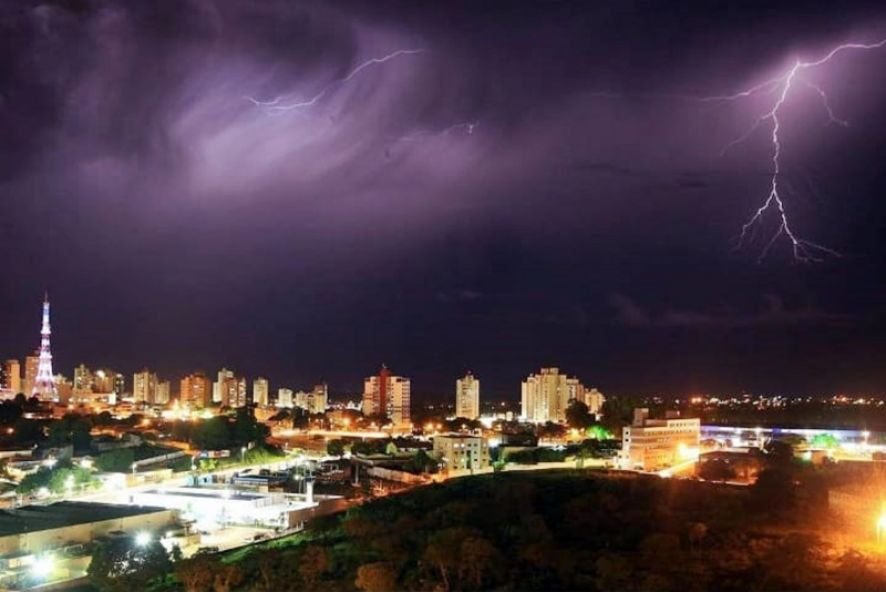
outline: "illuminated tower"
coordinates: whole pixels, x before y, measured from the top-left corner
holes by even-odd
[[[57,391],[52,369],[52,357],[50,347],[50,306],[47,292],[44,297],[41,337],[41,343],[39,353],[39,361],[37,373],[33,387],[32,394],[42,400],[57,400]]]

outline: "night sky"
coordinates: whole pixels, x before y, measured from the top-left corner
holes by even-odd
[[[733,94],[784,73],[798,59],[815,59],[845,40],[873,42],[886,38],[886,11],[875,2],[434,2],[368,0],[364,2],[110,1],[35,2],[0,0],[0,357],[23,357],[39,345],[40,303],[44,288],[51,290],[56,370],[69,376],[79,362],[130,373],[146,365],[173,381],[196,368],[212,373],[222,366],[299,389],[325,378],[334,395],[356,392],[381,362],[412,379],[417,400],[451,395],[456,378],[470,368],[482,381],[484,397],[519,399],[519,380],[542,366],[555,365],[610,394],[883,392],[886,388],[886,49],[843,53],[806,75],[789,97],[782,116],[782,194],[795,233],[841,253],[810,265],[796,261],[784,236],[758,261],[777,224],[773,212],[740,249],[732,250],[743,225],[766,198],[771,180],[771,121],[725,154],[720,151],[772,106],[773,92],[730,101],[699,101],[699,97]],[[832,110],[850,125],[830,124],[815,88],[826,90]],[[365,65],[399,50],[420,50]]]

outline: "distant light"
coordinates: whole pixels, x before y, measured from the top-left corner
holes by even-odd
[[[85,458],[80,461],[80,464],[82,468],[89,469],[93,467],[93,463],[92,459]]]
[[[51,469],[52,468],[57,464],[58,460],[52,457],[49,457],[43,461],[43,465]]]
[[[136,534],[135,539],[135,544],[140,547],[146,547],[151,541],[151,535],[147,532],[143,531]]]
[[[55,562],[52,556],[48,555],[44,555],[42,556],[36,557],[30,568],[31,575],[42,580],[47,578],[52,572],[55,566]]]

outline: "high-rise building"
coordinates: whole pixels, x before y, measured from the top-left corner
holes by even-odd
[[[388,416],[394,425],[400,427],[407,425],[411,419],[411,386],[409,378],[392,375],[386,366],[382,366],[378,376],[367,377],[364,381],[363,406],[363,414],[368,415],[379,414]]]
[[[309,401],[310,393],[300,390],[293,393],[293,407],[305,410],[309,410]]]
[[[261,407],[265,407],[268,406],[269,400],[268,396],[269,394],[269,384],[267,379],[259,377],[253,381],[253,403]]]
[[[25,358],[25,370],[22,388],[22,392],[28,397],[32,396],[32,394],[36,381],[40,358],[39,357],[39,350],[32,355]]]
[[[73,387],[73,391],[83,393],[92,392],[94,384],[94,374],[82,363],[74,369]]]
[[[477,419],[480,415],[480,406],[479,402],[480,386],[480,381],[473,376],[471,372],[467,372],[465,376],[456,381],[456,392],[455,413],[456,417],[471,419]]]
[[[47,293],[44,298],[42,319],[41,336],[41,343],[39,351],[39,358],[37,372],[33,385],[32,394],[42,400],[48,400],[57,401],[58,395],[52,370],[52,357],[50,345],[50,337],[51,333],[50,324],[50,306]]]
[[[110,393],[114,392],[114,381],[116,374],[114,371],[106,369],[98,369],[92,375],[92,390],[97,393]]]
[[[158,381],[156,373],[150,372],[147,368],[133,375],[133,399],[135,403],[154,404],[156,401],[156,393]]]
[[[217,380],[212,387],[212,401],[216,403],[223,403],[225,399],[225,381],[228,379],[234,379],[234,372],[223,367],[217,374]]]
[[[201,372],[196,372],[183,378],[180,384],[180,394],[179,396],[181,404],[186,405],[192,408],[200,408],[207,407],[211,404],[212,388],[212,384],[209,378]]]
[[[158,380],[156,387],[155,394],[154,403],[158,405],[166,405],[170,400],[170,381],[165,381],[159,382]]]
[[[221,405],[227,407],[236,408],[245,406],[247,403],[246,379],[242,377],[236,377],[232,375],[224,378],[221,382],[220,391],[222,396]]]
[[[3,365],[4,369],[5,381],[3,386],[8,390],[16,394],[22,392],[22,380],[19,360],[15,359],[10,359],[5,361]]]
[[[310,394],[308,404],[308,411],[312,414],[321,414],[325,412],[328,404],[328,388],[325,382],[316,385]]]
[[[117,373],[114,378],[113,385],[113,391],[116,395],[121,396],[125,391],[126,393],[125,377],[122,373]]]
[[[293,390],[286,388],[279,388],[277,395],[276,407],[281,408],[289,408],[293,407]]]
[[[584,401],[588,408],[589,412],[598,416],[601,414],[603,405],[606,399],[604,395],[596,388],[591,388],[585,391]]]
[[[539,374],[531,374],[522,384],[521,401],[523,418],[528,421],[541,423],[550,421],[555,422],[565,421],[565,413],[570,401],[575,399],[584,400],[585,389],[577,378],[570,378],[564,374],[560,374],[558,368],[542,368]]]

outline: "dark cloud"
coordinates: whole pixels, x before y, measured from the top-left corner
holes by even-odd
[[[751,313],[738,313],[730,310],[710,312],[703,312],[687,310],[667,309],[658,316],[654,316],[633,300],[622,294],[615,293],[610,295],[609,302],[616,312],[616,322],[629,327],[640,328],[708,327],[717,328],[732,328],[791,325],[799,324],[820,325],[844,325],[855,320],[853,315],[827,312],[814,306],[806,306],[790,310],[786,309],[781,298],[775,295],[768,294],[763,297],[763,310]]]
[[[875,75],[883,61],[873,55],[843,60],[815,80],[832,91],[833,108],[852,116],[852,127],[826,126],[814,95],[798,95],[785,125],[785,169],[792,188],[788,209],[802,235],[837,249],[845,256],[814,267],[795,266],[785,243],[775,244],[764,266],[755,261],[773,228],[762,229],[755,244],[732,254],[729,243],[768,192],[771,146],[764,129],[724,156],[721,149],[761,115],[766,99],[703,104],[690,97],[735,92],[771,75],[798,54],[810,55],[844,37],[876,35],[884,21],[879,3],[739,3],[680,2],[664,8],[635,2],[501,2],[161,0],[51,2],[0,0],[0,227],[5,257],[0,282],[0,354],[20,357],[35,345],[33,306],[48,285],[57,300],[57,359],[63,370],[82,361],[133,370],[147,364],[171,374],[227,364],[280,381],[312,381],[321,375],[350,389],[382,360],[394,361],[432,391],[449,392],[452,375],[470,366],[506,395],[518,377],[541,364],[565,361],[620,388],[645,388],[656,381],[618,367],[629,356],[658,367],[661,343],[639,341],[629,326],[783,327],[766,344],[777,351],[791,328],[827,325],[803,347],[849,338],[845,325],[815,308],[760,307],[756,294],[783,293],[786,302],[811,302],[864,319],[884,314],[882,163],[886,89]],[[666,344],[676,357],[727,346],[688,340]],[[607,294],[640,294],[642,305],[614,297],[621,324],[612,324]],[[368,63],[402,49],[421,49],[378,63]],[[799,351],[793,363],[802,376],[807,359]],[[876,346],[855,334],[858,349]]]

